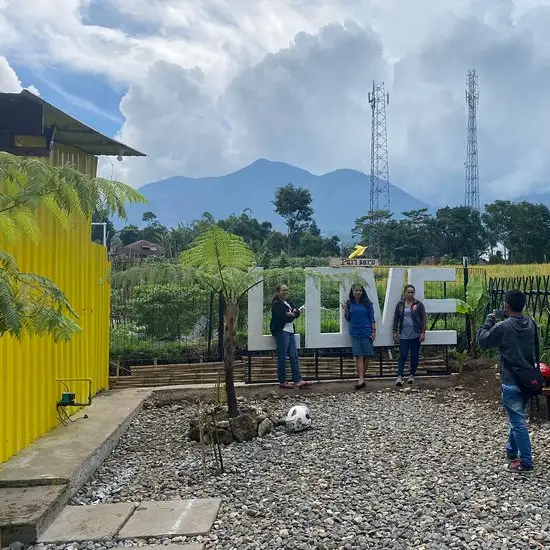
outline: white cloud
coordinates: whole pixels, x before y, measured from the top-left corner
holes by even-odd
[[[103,75],[129,87],[120,107],[126,120],[118,137],[148,154],[149,158],[123,162],[118,174],[134,185],[174,175],[217,175],[261,157],[291,162],[317,173],[344,166],[368,171],[370,162],[370,108],[365,98],[373,79],[385,79],[392,96],[388,116],[391,180],[401,187],[437,203],[461,201],[464,174],[466,107],[464,97],[465,73],[474,60],[480,75],[481,99],[479,113],[480,172],[484,197],[493,199],[498,191],[508,197],[517,197],[539,186],[550,188],[548,179],[550,148],[545,138],[550,116],[545,100],[550,81],[550,0],[322,0],[101,0],[0,0],[0,50],[20,64],[59,64],[71,70]],[[0,85],[17,87],[18,78],[0,58]],[[102,27],[89,18],[100,3],[103,11]]]
[[[0,56],[0,92],[5,93],[17,93],[22,90],[22,86],[20,81],[15,72],[10,65],[5,57]]]
[[[0,93],[19,93],[23,89],[21,81],[5,57],[0,56]],[[38,96],[41,96],[39,91],[34,85],[30,85],[26,88],[31,92]]]

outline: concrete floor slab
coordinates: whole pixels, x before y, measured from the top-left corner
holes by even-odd
[[[118,503],[116,504],[105,504],[86,506],[67,506],[39,539],[39,543],[57,543],[106,540],[115,536],[131,515],[135,509],[135,503]]]
[[[71,492],[78,489],[111,451],[140,409],[144,401],[152,392],[142,389],[107,391],[97,396],[90,407],[85,408],[73,417],[74,422],[66,426],[61,425],[53,429],[6,462],[0,465],[0,487],[24,487],[28,486],[68,484]]]
[[[194,499],[192,500],[184,500],[145,502],[141,503],[127,523],[121,530],[118,536],[120,538],[136,538],[157,537],[173,535],[191,536],[208,534],[216,517],[221,503],[221,499]]]
[[[62,484],[57,486],[44,486],[21,488],[0,488],[0,548],[8,547],[12,542],[20,542],[27,544],[35,542],[37,538],[56,516],[66,503],[67,497],[67,486]]]

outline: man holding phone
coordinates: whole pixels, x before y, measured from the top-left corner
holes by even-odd
[[[530,439],[526,421],[527,408],[531,398],[537,391],[535,384],[541,371],[535,363],[538,346],[538,338],[536,325],[532,319],[523,315],[526,300],[524,294],[518,290],[511,290],[505,294],[505,310],[495,311],[488,316],[476,335],[481,348],[499,347],[499,364],[502,389],[502,404],[508,415],[510,426],[509,438],[506,447],[506,454],[509,462],[507,470],[513,473],[530,473],[534,471]]]

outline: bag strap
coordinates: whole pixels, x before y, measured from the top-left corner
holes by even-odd
[[[534,320],[535,332],[535,361],[538,369],[539,367],[540,369],[540,345],[539,332],[538,325]]]

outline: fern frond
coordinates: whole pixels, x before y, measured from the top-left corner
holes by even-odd
[[[19,239],[20,235],[20,231],[18,227],[12,217],[4,213],[0,213],[0,234],[9,242],[15,242]]]
[[[53,334],[55,341],[68,340],[81,329],[76,322],[77,317],[64,293],[50,279],[34,274],[20,272],[13,257],[0,251],[0,337],[7,332],[20,339],[23,334],[36,335]]]
[[[202,280],[206,286],[221,293],[227,298],[236,296],[244,283],[243,278],[255,264],[255,255],[246,243],[241,237],[228,233],[218,226],[213,226],[204,233],[196,237],[191,248],[182,253],[181,260],[183,266],[197,269],[195,275],[198,280]]]
[[[255,265],[255,255],[245,241],[241,237],[228,233],[218,226],[213,226],[207,231],[199,236],[195,239],[191,248],[183,252],[182,257],[182,265],[190,267],[200,267],[211,268],[215,270],[230,268],[242,270],[247,270]]]
[[[3,235],[11,242],[23,235],[34,240],[39,238],[38,227],[33,221],[37,209],[42,206],[65,228],[69,228],[69,222],[73,213],[81,213],[90,218],[96,210],[103,209],[108,216],[115,215],[126,218],[125,204],[131,203],[146,202],[145,198],[136,190],[123,183],[93,177],[79,172],[70,166],[57,167],[50,164],[44,159],[20,157],[0,152],[0,213]]]

